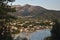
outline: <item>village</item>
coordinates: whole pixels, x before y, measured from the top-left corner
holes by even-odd
[[[21,24],[20,22],[15,23],[17,22],[11,23],[10,24],[11,30],[10,28],[11,32],[19,33],[20,32],[29,32],[29,33],[39,30],[48,29],[52,29],[53,22],[49,21],[45,20],[47,21],[42,22],[44,23],[38,22],[34,22],[34,23],[29,21],[25,21],[25,22]],[[49,24],[49,25],[48,26],[48,24]]]

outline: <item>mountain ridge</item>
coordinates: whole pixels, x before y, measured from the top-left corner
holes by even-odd
[[[22,17],[28,16],[26,17],[31,16],[37,18],[39,17],[47,19],[47,17],[52,16],[56,17],[56,18],[60,19],[60,11],[54,10],[49,10],[44,8],[40,6],[35,6],[27,4],[23,6],[15,6],[16,10],[16,11],[15,15],[20,16],[24,16]]]

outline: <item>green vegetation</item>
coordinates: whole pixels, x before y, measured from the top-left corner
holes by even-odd
[[[47,37],[43,40],[51,40],[51,37]]]
[[[12,35],[11,32],[10,21],[11,23],[12,19],[17,19],[15,17],[8,14],[8,12],[12,12],[9,10],[12,10],[11,7],[7,5],[9,1],[10,2],[13,2],[13,0],[0,0],[0,40],[13,40],[12,36],[10,35]],[[8,1],[5,3],[3,2]],[[13,11],[15,11],[14,8]]]
[[[58,19],[53,19],[54,25],[52,25],[51,36],[52,37],[48,37],[44,39],[46,40],[60,40],[60,23]]]
[[[53,21],[55,24],[53,26],[52,31],[51,29],[51,33],[52,37],[51,35],[52,39],[53,40],[60,40],[60,21],[59,23],[58,19],[54,19]]]

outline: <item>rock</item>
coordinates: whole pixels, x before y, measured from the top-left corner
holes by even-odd
[[[22,40],[29,40],[26,38],[22,38]]]

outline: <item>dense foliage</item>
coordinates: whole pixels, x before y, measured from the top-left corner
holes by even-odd
[[[54,23],[53,27],[51,31],[51,34],[52,40],[60,40],[60,23],[56,18],[54,21],[55,25]]]
[[[4,3],[6,0],[0,0],[0,40],[13,40],[13,38],[11,36],[10,28],[9,24],[12,20],[10,19],[14,19],[16,18],[12,16],[7,13],[12,11],[9,11],[13,9],[9,8],[11,7]],[[13,1],[7,0],[8,1],[12,2]]]

